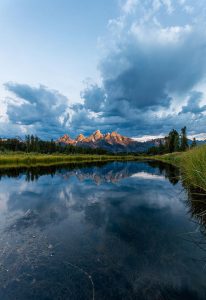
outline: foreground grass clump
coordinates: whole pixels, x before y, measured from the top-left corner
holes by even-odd
[[[185,152],[179,152],[168,154],[166,154],[162,156],[158,156],[155,158],[175,165],[180,167],[181,171],[182,171],[183,177],[186,183],[191,186],[202,189],[202,190],[206,191],[206,145],[203,145],[192,149]]]
[[[121,161],[126,160],[134,160],[137,158],[134,156],[130,155],[126,156],[114,155],[91,155],[83,154],[79,155],[73,154],[75,155],[57,154],[49,154],[27,153],[21,153],[12,152],[14,153],[9,152],[11,153],[0,153],[0,167],[4,167],[7,166],[11,167],[28,166],[38,166],[49,165],[61,163],[87,162],[91,162],[112,161],[117,160]]]
[[[198,187],[205,190],[206,192],[206,145],[200,147],[198,147],[192,150],[188,151],[182,155],[181,164],[181,168],[182,168],[185,179],[188,184]]]

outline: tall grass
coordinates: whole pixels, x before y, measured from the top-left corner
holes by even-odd
[[[181,165],[180,165],[183,171],[184,177],[186,182],[191,185],[202,189],[206,192],[206,145],[198,147],[184,153],[183,154],[181,158]]]
[[[189,185],[203,190],[206,191],[206,145],[202,145],[182,153],[178,152],[176,153],[168,154],[161,156],[157,156],[156,159],[159,159],[166,162],[179,166],[182,171],[184,181]]]

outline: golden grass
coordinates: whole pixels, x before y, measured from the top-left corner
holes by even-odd
[[[89,155],[85,154],[79,155],[54,154],[50,154],[24,153],[17,153],[13,152],[15,153],[1,154],[0,155],[0,167],[14,167],[29,166],[27,167],[34,166],[41,166],[57,164],[62,163],[89,162],[94,162],[115,161],[121,161],[136,160],[139,158],[136,156],[130,155],[126,156],[114,155]]]

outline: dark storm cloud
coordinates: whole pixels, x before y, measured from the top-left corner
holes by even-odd
[[[202,112],[206,111],[206,105],[202,106],[200,106],[200,103],[203,98],[203,93],[195,91],[194,90],[191,94],[186,106],[183,106],[182,109],[182,113],[185,113],[190,112],[194,114],[202,113]]]
[[[109,51],[105,57],[101,62],[99,67],[102,79],[102,86],[98,87],[94,85],[87,87],[86,91],[81,94],[84,99],[84,109],[99,113],[96,117],[94,122],[88,116],[81,119],[84,124],[94,125],[103,130],[117,130],[130,136],[135,135],[154,134],[165,133],[172,128],[176,126],[180,128],[186,124],[192,130],[195,123],[196,131],[203,130],[203,126],[205,106],[199,104],[203,96],[202,92],[194,91],[196,85],[204,79],[206,74],[206,36],[204,31],[198,26],[179,26],[163,27],[154,23],[154,27],[133,23],[129,30],[126,26],[113,43],[113,49]],[[179,104],[184,103],[189,96],[188,104],[179,111],[171,112],[170,107],[178,98]],[[76,115],[71,124],[78,128]],[[157,114],[167,108],[168,112],[163,114]]]
[[[193,88],[195,84],[199,82],[205,74],[206,61],[205,57],[206,51],[206,40],[202,41],[202,36],[196,37],[194,33],[185,32],[177,42],[173,43],[164,40],[164,37],[161,37],[161,28],[159,33],[159,31],[153,33],[159,35],[159,41],[143,39],[139,41],[138,36],[136,38],[128,34],[129,44],[125,40],[115,49],[115,53],[111,53],[102,63],[100,67],[102,72],[104,88],[107,95],[107,104],[117,103],[122,100],[128,101],[131,107],[142,109],[153,108],[159,106],[168,107],[172,99],[172,94],[176,93],[181,94],[186,93]],[[120,62],[124,62],[122,69],[118,70]],[[168,31],[168,35],[173,33]],[[117,77],[112,75],[117,73]],[[118,55],[114,54],[118,51]],[[145,34],[148,34],[146,29]]]
[[[95,112],[99,112],[104,104],[105,98],[105,94],[103,90],[95,84],[88,87],[81,93],[81,96],[84,100],[84,107]]]

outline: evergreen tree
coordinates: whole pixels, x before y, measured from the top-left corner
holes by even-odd
[[[31,151],[30,150],[30,135],[26,135],[25,137],[26,151],[27,152]]]
[[[181,142],[180,149],[183,151],[187,150],[189,146],[188,145],[188,141],[186,131],[186,126],[184,126],[181,130]]]
[[[168,138],[168,149],[170,153],[174,152],[179,150],[179,133],[174,129],[171,131],[170,132]]]
[[[169,137],[167,136],[165,136],[165,153],[168,153],[169,151]]]
[[[160,140],[159,145],[159,154],[163,154],[165,151],[165,147],[162,142],[161,138]]]
[[[30,138],[30,151],[33,152],[35,151],[35,142],[34,135],[31,135]]]
[[[191,146],[191,148],[193,148],[197,146],[196,138],[194,136]]]

